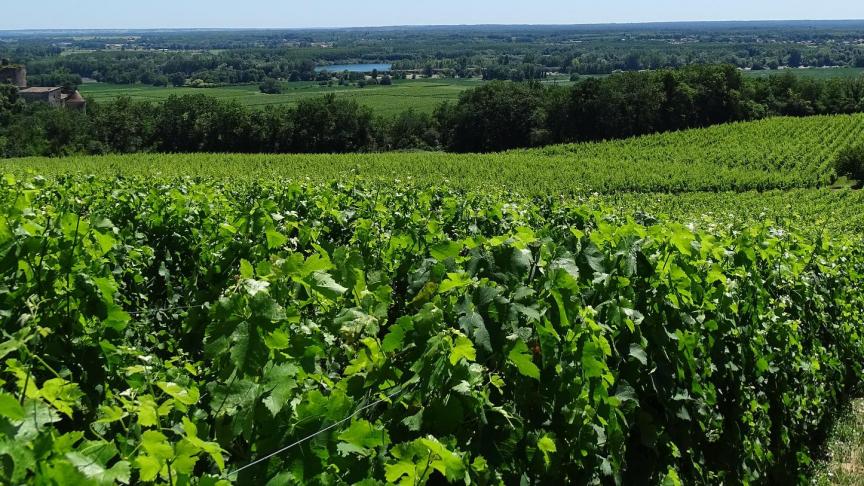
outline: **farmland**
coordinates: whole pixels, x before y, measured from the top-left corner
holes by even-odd
[[[8,483],[41,481],[198,484],[419,483],[432,482],[585,484],[602,482],[683,484],[806,483],[822,431],[862,377],[864,304],[862,191],[832,188],[836,154],[862,138],[864,117],[856,115],[765,120],[604,142],[562,145],[492,154],[399,153],[334,155],[139,154],[120,156],[12,159],[1,162],[0,315],[7,338],[1,349],[6,382],[0,392],[1,476]]]
[[[833,171],[832,163],[839,149],[861,138],[864,133],[864,115],[778,118],[653,135],[615,141],[562,145],[492,154],[445,154],[428,152],[324,155],[204,154],[163,155],[158,154],[116,155],[92,157],[10,159],[0,162],[2,170],[20,172],[32,169],[46,175],[72,171],[99,174],[147,175],[154,172],[167,176],[215,176],[232,180],[291,177],[319,182],[361,176],[368,179],[403,179],[429,187],[445,181],[449,186],[466,190],[513,191],[528,195],[648,192],[736,191],[825,187],[832,183]]]
[[[81,91],[84,96],[95,101],[110,101],[122,96],[126,96],[138,101],[162,101],[171,95],[205,94],[224,100],[233,100],[250,107],[259,107],[279,105],[294,105],[300,100],[318,97],[330,92],[339,97],[353,99],[370,108],[378,115],[394,115],[403,111],[409,105],[418,111],[432,112],[437,105],[444,101],[457,99],[459,94],[464,90],[481,84],[480,80],[436,79],[424,79],[420,80],[395,80],[391,86],[373,85],[361,88],[354,86],[322,86],[315,82],[305,82],[283,83],[282,94],[262,94],[257,84],[237,85],[210,88],[170,87],[155,87],[146,85],[88,84],[81,85]]]
[[[173,95],[205,94],[219,99],[236,101],[248,107],[259,107],[285,105],[292,106],[300,100],[315,98],[331,92],[339,97],[353,99],[370,108],[377,114],[387,116],[400,114],[408,105],[418,111],[430,113],[443,101],[455,101],[464,90],[483,85],[483,81],[477,78],[463,79],[446,78],[440,79],[394,80],[391,86],[372,85],[361,88],[355,85],[345,86],[329,86],[310,81],[282,83],[282,94],[262,94],[256,84],[241,84],[210,88],[172,87],[158,87],[142,84],[129,85],[105,83],[92,83],[81,85],[81,93],[91,100],[98,102],[112,101],[120,97],[128,97],[137,101],[160,102]],[[748,71],[743,72],[746,77],[763,78],[791,73],[803,79],[856,78],[864,75],[864,68],[824,68]],[[565,85],[573,84],[565,77],[559,76],[544,80],[544,84]],[[604,75],[584,75],[581,79],[608,76]]]

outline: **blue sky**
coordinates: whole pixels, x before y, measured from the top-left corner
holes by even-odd
[[[35,4],[19,0],[12,0],[2,7],[0,29],[97,28],[179,28],[187,27],[282,28],[399,25],[464,24],[548,24],[704,20],[864,19],[864,0],[589,0],[428,0],[424,1],[398,0],[151,0],[142,1],[114,0],[82,0],[74,1],[43,0]]]

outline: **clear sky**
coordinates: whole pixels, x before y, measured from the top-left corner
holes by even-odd
[[[527,0],[199,0],[81,0],[75,1],[43,0],[33,3],[21,0],[1,0],[0,29],[164,28],[281,28],[461,24],[559,24],[701,20],[864,19],[864,0]]]

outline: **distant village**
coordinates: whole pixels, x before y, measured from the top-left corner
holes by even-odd
[[[26,66],[4,62],[0,66],[0,84],[12,84],[18,88],[18,95],[26,102],[44,102],[56,107],[81,110],[86,110],[87,103],[78,90],[56,86],[48,87],[28,86]]]

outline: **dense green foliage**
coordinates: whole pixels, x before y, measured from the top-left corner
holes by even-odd
[[[268,94],[281,94],[282,90],[280,85],[278,81],[272,78],[266,78],[259,86],[261,93]]]
[[[365,184],[301,185],[284,181],[225,184],[217,179],[167,179],[69,176],[4,180],[0,229],[4,378],[0,401],[0,471],[4,482],[112,483],[159,482],[212,484],[218,479],[246,483],[351,483],[365,479],[411,484],[443,480],[486,484],[611,482],[726,483],[798,480],[806,475],[809,455],[825,421],[860,377],[864,260],[859,240],[824,234],[802,238],[788,222],[683,225],[640,218],[640,222],[562,200]],[[237,474],[238,468],[324,428],[322,433]]]
[[[124,97],[105,104],[91,104],[86,113],[57,111],[41,105],[16,103],[12,93],[9,103],[0,104],[0,156],[58,155],[153,151],[166,152],[329,152],[361,152],[416,149],[443,149],[459,152],[486,152],[556,143],[617,138],[782,115],[796,116],[858,112],[864,109],[864,78],[820,81],[800,79],[792,75],[748,80],[730,66],[702,66],[676,70],[616,75],[601,79],[589,79],[570,86],[494,82],[462,92],[455,104],[442,103],[431,117],[410,107],[396,116],[381,117],[353,98],[332,93],[319,98],[303,98],[294,106],[269,106],[262,110],[250,110],[238,103],[201,95],[170,97],[158,103],[136,102]]]
[[[837,173],[841,175],[847,176],[858,181],[864,181],[864,142],[858,142],[857,144],[846,147],[837,155],[836,166]]]
[[[49,159],[19,159],[0,162],[2,170],[21,172],[32,169],[45,175],[72,172],[107,174],[117,173],[146,175],[154,171],[173,176],[218,176],[228,179],[266,179],[288,177],[308,178],[320,182],[361,176],[388,181],[397,178],[432,187],[446,180],[449,185],[464,189],[489,191],[514,190],[526,195],[572,194],[576,193],[734,191],[821,187],[830,184],[835,178],[834,160],[841,150],[864,136],[864,114],[798,118],[779,118],[639,137],[625,140],[564,145],[491,154],[390,153],[328,155],[226,155],[196,154],[177,156],[157,154]],[[130,110],[110,126],[119,127],[104,136],[123,136],[123,130],[135,130],[139,118]],[[320,129],[319,138],[331,132]],[[166,130],[175,125],[167,125],[159,130]],[[217,132],[201,132],[213,136]]]
[[[609,139],[713,125],[733,121],[761,119],[767,116],[801,116],[821,114],[854,113],[864,110],[864,78],[823,80],[803,79],[790,74],[765,78],[745,78],[735,67],[728,66],[703,66],[643,73],[630,73],[583,80],[567,88],[520,83],[490,84],[462,93],[454,106],[444,105],[437,113],[437,127],[440,132],[442,146],[452,151],[491,151],[564,142]]]

